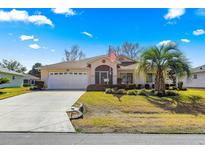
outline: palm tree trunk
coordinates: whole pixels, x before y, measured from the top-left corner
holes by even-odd
[[[158,69],[156,74],[155,83],[155,90],[158,92],[163,92],[164,94],[165,90],[165,82],[163,72],[161,69]]]

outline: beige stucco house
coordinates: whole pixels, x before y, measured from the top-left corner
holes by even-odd
[[[142,74],[139,74],[136,70],[138,66],[136,62],[133,60],[124,56],[118,56],[115,62],[111,62],[110,58],[106,55],[101,55],[103,56],[98,56],[77,61],[62,62],[56,64],[48,65],[41,67],[41,80],[45,81],[45,86],[49,89],[86,89],[87,86],[91,84],[120,84],[118,83],[125,84],[143,84],[148,83],[153,84],[153,74],[147,74],[146,77]]]

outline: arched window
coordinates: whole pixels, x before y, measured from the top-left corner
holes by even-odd
[[[113,71],[112,67],[111,67],[107,65],[101,65],[95,68],[95,83],[98,84],[112,84],[113,82]]]

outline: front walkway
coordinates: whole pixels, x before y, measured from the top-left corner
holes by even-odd
[[[0,131],[7,132],[13,131],[14,132],[75,132],[75,131],[66,113],[66,112],[77,100],[84,92],[82,91],[42,91],[40,92],[34,92],[25,94],[10,98],[2,100],[0,100]]]

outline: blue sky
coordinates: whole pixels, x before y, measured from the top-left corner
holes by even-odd
[[[141,47],[147,47],[172,41],[176,41],[179,47],[191,61],[193,66],[205,64],[205,30],[205,9],[77,9],[0,9],[0,59],[15,59],[19,61],[29,69],[36,62],[40,62],[43,64],[49,64],[62,61],[64,54],[64,49],[68,49],[73,45],[78,44],[86,55],[86,57],[89,57],[107,53],[108,47],[110,45],[116,46],[121,44],[126,41],[135,43],[139,43]]]

